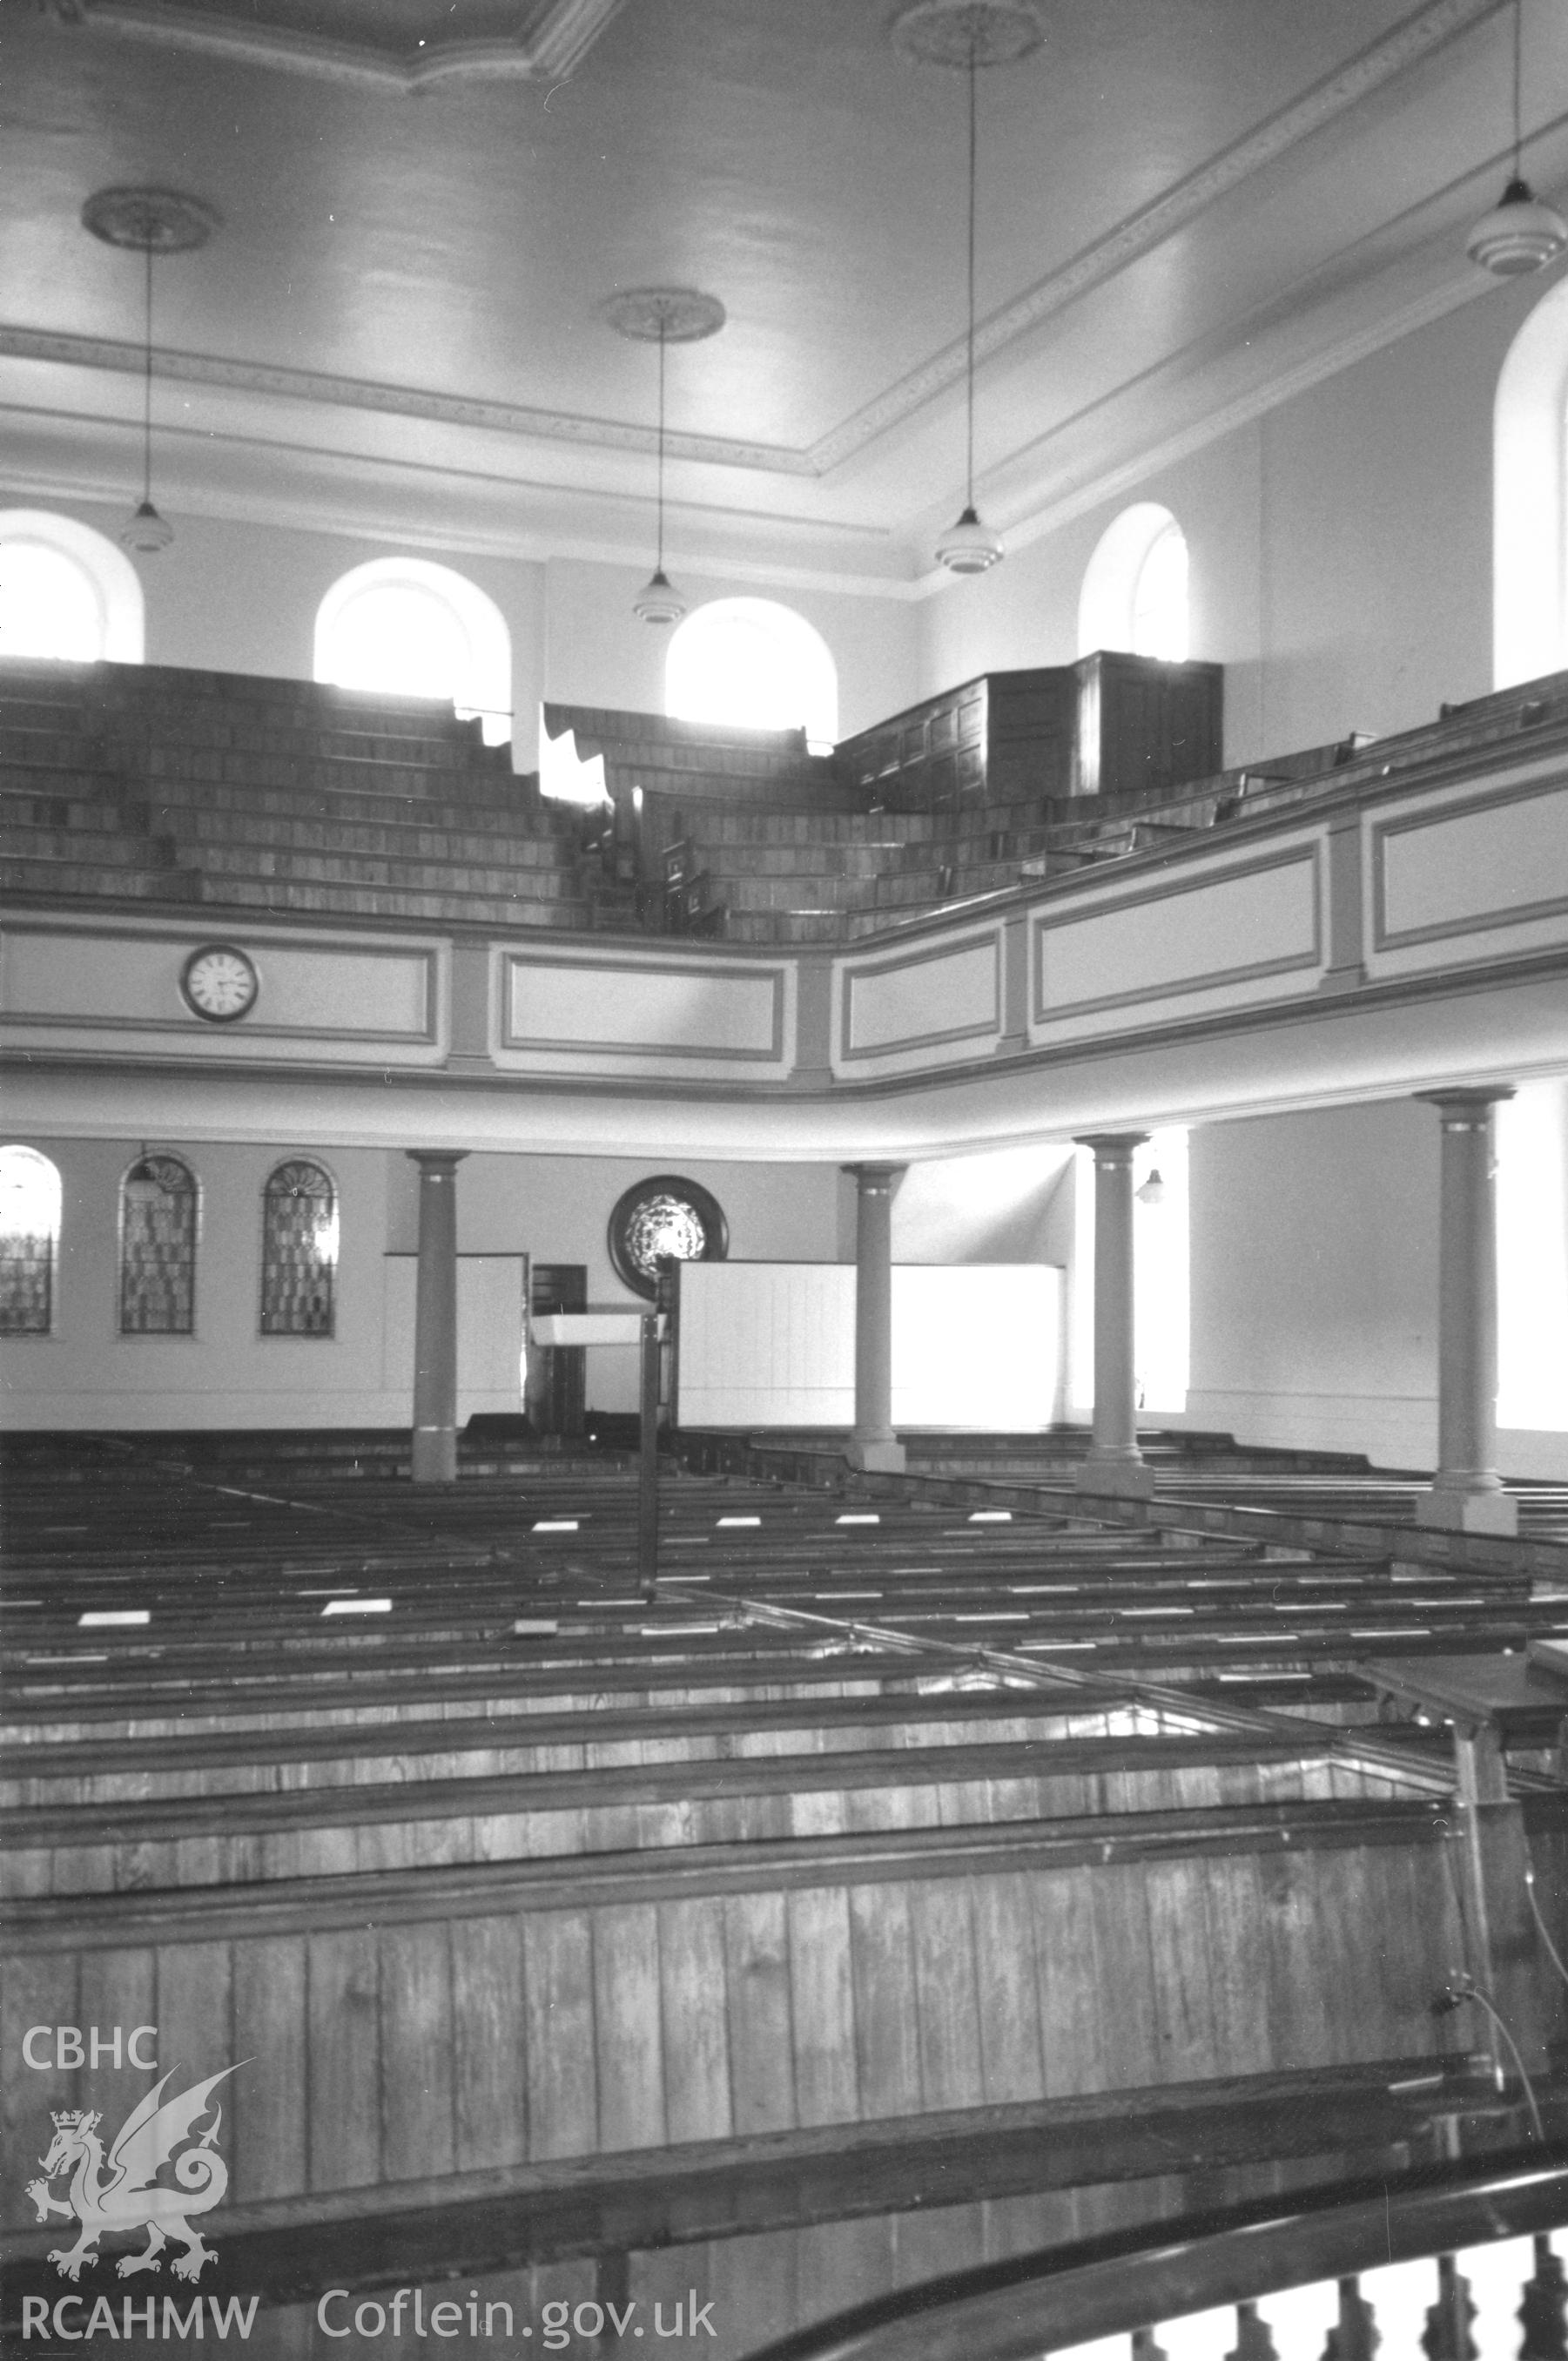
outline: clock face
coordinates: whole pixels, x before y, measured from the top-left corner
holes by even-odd
[[[258,995],[258,979],[256,968],[245,953],[233,946],[209,945],[193,951],[186,962],[181,980],[182,994],[195,1015],[211,1022],[233,1022],[247,1014]]]

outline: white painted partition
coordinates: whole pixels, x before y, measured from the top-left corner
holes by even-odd
[[[855,1270],[847,1264],[692,1263],[681,1267],[676,1385],[677,1418],[684,1427],[848,1427],[853,1420]],[[1046,1428],[1059,1412],[1063,1347],[1063,1272],[1055,1266],[1031,1265],[896,1266],[894,1270],[893,1408],[894,1426],[1014,1431]]]

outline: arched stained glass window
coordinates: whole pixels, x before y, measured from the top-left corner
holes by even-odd
[[[145,1151],[128,1170],[121,1187],[119,1327],[122,1334],[191,1335],[193,1332],[198,1195],[196,1178],[180,1158]]]
[[[0,1147],[0,1334],[49,1335],[54,1325],[56,1268],[60,1220],[61,1185],[60,1171],[49,1158],[25,1145]]]
[[[274,1168],[264,1189],[260,1329],[263,1335],[331,1336],[334,1328],[335,1272],[339,1247],[336,1190],[330,1175],[317,1162],[293,1159]]]

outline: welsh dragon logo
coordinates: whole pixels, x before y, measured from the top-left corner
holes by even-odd
[[[54,2137],[40,2161],[43,2176],[26,2185],[42,2224],[56,2213],[81,2225],[75,2246],[49,2250],[60,2275],[75,2281],[83,2267],[100,2259],[94,2250],[102,2235],[147,2228],[149,2239],[145,2250],[123,2256],[116,2266],[119,2277],[159,2268],[162,2251],[172,2235],[185,2249],[170,2257],[174,2276],[193,2282],[216,2255],[186,2217],[210,2211],[221,2202],[227,2189],[227,2167],[214,2148],[223,2110],[210,2096],[217,2084],[236,2070],[232,2065],[167,2102],[161,2097],[173,2070],[147,2092],[123,2124],[106,2155],[98,2133],[101,2114],[80,2110],[53,2114]],[[63,2202],[50,2192],[51,2180],[71,2174],[69,2199]],[[210,2110],[214,2119],[197,2137],[192,2127]],[[170,2164],[177,2188],[157,2177]]]

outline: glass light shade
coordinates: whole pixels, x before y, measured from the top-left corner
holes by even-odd
[[[1002,560],[1003,550],[1001,541],[981,523],[973,506],[966,507],[958,521],[938,545],[936,555],[939,563],[950,572],[960,575],[981,575]]]
[[[1157,1169],[1153,1169],[1144,1182],[1135,1192],[1136,1199],[1146,1205],[1157,1206],[1164,1202],[1167,1193],[1166,1185]]]
[[[1469,258],[1496,275],[1506,277],[1525,275],[1546,266],[1568,249],[1568,227],[1555,210],[1536,197],[1526,181],[1517,177],[1508,183],[1498,204],[1475,225],[1465,244]]]
[[[121,544],[129,550],[144,554],[156,554],[170,544],[174,537],[173,529],[148,499],[140,503],[120,534]]]
[[[687,611],[685,603],[661,567],[653,573],[633,604],[633,612],[645,622],[660,626],[669,626],[680,621]]]

